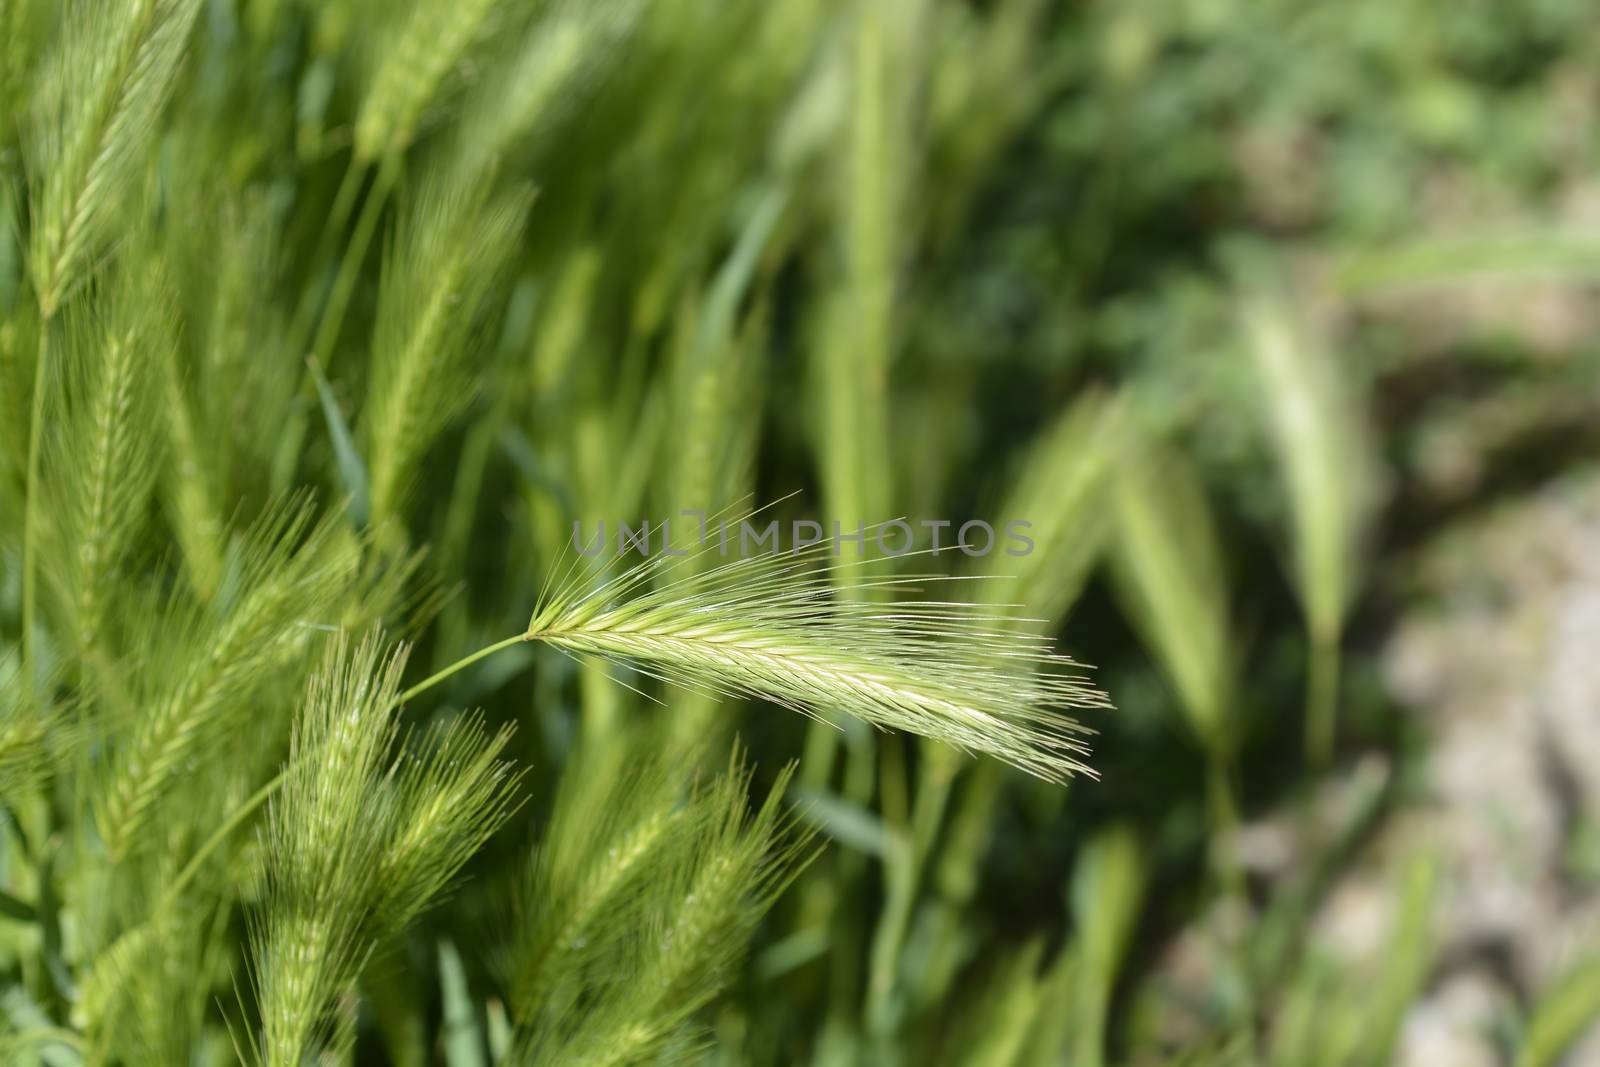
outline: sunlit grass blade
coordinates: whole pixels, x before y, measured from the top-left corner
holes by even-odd
[[[1106,1062],[1106,1034],[1112,995],[1140,914],[1146,877],[1139,839],[1129,825],[1120,825],[1102,832],[1085,845],[1074,871],[1068,898],[1076,927],[1074,944],[1076,989],[1071,1062],[1077,1067],[1098,1067]]]
[[[1039,972],[1044,943],[1035,939],[1020,949],[1009,953],[996,964],[978,993],[960,1007],[961,1015],[955,1020],[949,1051],[938,1062],[955,1067],[1025,1067],[1028,1040],[1042,1010],[1047,983]]]
[[[1529,1018],[1516,1060],[1517,1067],[1551,1067],[1587,1031],[1600,1022],[1600,960],[1589,959],[1566,972],[1539,995]]]

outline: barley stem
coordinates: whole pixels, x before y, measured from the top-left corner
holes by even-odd
[[[1244,994],[1249,1017],[1255,1017],[1257,995],[1249,958],[1249,952],[1242,933],[1231,927],[1232,923],[1247,914],[1250,906],[1247,883],[1239,851],[1239,840],[1241,823],[1240,800],[1235,780],[1233,753],[1214,745],[1208,752],[1206,769],[1209,817],[1211,822],[1210,860],[1221,892],[1238,914],[1228,916],[1229,927],[1225,932],[1226,949]]]
[[[916,901],[917,865],[910,839],[903,830],[896,830],[890,837],[891,846],[884,858],[884,877],[886,898],[882,915],[871,940],[867,1002],[867,1021],[869,1029],[874,1036],[885,1041],[891,1040],[899,1015],[895,999],[901,952]]]
[[[311,359],[319,366],[326,367],[345,315],[358,275],[388,196],[398,177],[401,162],[392,154],[385,157],[359,216],[313,341]]]
[[[399,702],[404,703],[424,691],[445,680],[474,663],[496,652],[531,639],[526,633],[520,633],[481,649],[449,665],[402,693],[399,698]]]
[[[333,254],[333,242],[348,220],[356,195],[367,172],[368,166],[365,160],[352,156],[339,186],[312,259],[314,277],[320,278],[325,264]],[[311,285],[305,288],[290,330],[291,349],[298,352],[306,344],[316,309],[316,296],[321,286]]]
[[[321,317],[300,383],[300,396],[310,403],[316,396],[313,366],[327,368],[330,352],[337,340],[355,283],[388,194],[398,176],[399,160],[386,157],[364,204]],[[274,470],[274,488],[284,490],[292,479],[292,468],[308,426],[306,411],[301,409],[286,428],[280,451],[281,470]],[[336,197],[324,235],[341,227],[368,164],[352,160]],[[313,301],[306,299],[304,319],[298,310],[290,337],[295,351],[305,345],[304,335]],[[323,256],[319,244],[318,261]]]
[[[22,626],[23,686],[30,699],[34,695],[35,675],[33,633],[37,594],[36,531],[48,358],[50,318],[46,314],[41,320],[34,375],[30,420],[23,527]]]
[[[286,767],[236,808],[203,844],[175,878],[152,914],[152,918],[157,917],[176,902],[182,891],[195,876],[203,863],[251,813],[268,800],[284,782],[290,770]]]
[[[1213,869],[1223,892],[1238,901],[1246,901],[1246,886],[1238,852],[1238,836],[1240,824],[1239,802],[1234,783],[1231,756],[1214,749],[1207,757],[1207,779],[1208,807],[1213,838],[1211,844]]]
[[[959,752],[944,745],[924,741],[918,787],[910,809],[909,825],[899,837],[906,845],[885,861],[885,879],[889,899],[873,934],[868,1016],[880,1037],[888,1038],[888,1028],[897,1022],[890,1010],[894,984],[912,916],[911,912],[948,806],[952,785],[961,766]]]
[[[1324,772],[1331,763],[1335,737],[1339,681],[1340,649],[1336,639],[1313,639],[1308,670],[1305,740],[1307,764],[1313,772]]]

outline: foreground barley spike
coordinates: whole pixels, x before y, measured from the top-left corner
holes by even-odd
[[[351,656],[340,637],[309,684],[292,742],[290,775],[269,811],[267,837],[270,909],[256,934],[256,958],[260,988],[263,1059],[266,1064],[296,1064],[316,1046],[337,1043],[340,1037],[328,1012],[329,1003],[351,983],[364,957],[359,908],[371,894],[382,843],[367,785],[379,774],[395,737],[396,723],[386,714],[404,661],[398,654],[384,656],[376,641],[365,641]]]
[[[404,649],[388,650],[375,632],[353,650],[342,633],[332,641],[322,665],[312,677],[295,726],[289,764],[281,794],[271,804],[266,837],[267,906],[254,925],[253,936],[261,1009],[260,1059],[268,1067],[297,1067],[315,1052],[345,1049],[353,1038],[348,1012],[335,1011],[335,1002],[350,990],[365,961],[379,941],[397,934],[448,884],[463,864],[508,817],[515,778],[500,757],[510,732],[486,735],[478,718],[465,717],[396,755],[400,676],[407,656]]]
[[[752,554],[707,568],[683,566],[720,550],[715,536],[711,545],[690,557],[653,556],[607,583],[591,588],[576,581],[548,598],[535,613],[524,636],[572,652],[626,662],[667,681],[732,696],[753,696],[823,718],[842,711],[881,728],[904,730],[998,758],[1037,777],[1058,782],[1088,769],[1083,762],[1085,727],[1063,713],[1068,708],[1104,708],[1108,700],[1084,681],[1079,664],[1052,649],[1049,639],[1017,630],[1002,609],[978,610],[962,602],[891,599],[923,584],[963,578],[873,576],[862,562],[835,555],[830,539],[799,549]]]

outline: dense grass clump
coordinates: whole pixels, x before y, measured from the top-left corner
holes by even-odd
[[[1267,4],[1055,4],[1042,0],[0,0],[0,1062],[51,1067],[181,1065],[1026,1067],[1126,1063],[1381,1065],[1402,1054],[1437,963],[1449,859],[1414,841],[1365,851],[1411,803],[1428,741],[1400,725],[1371,668],[1410,550],[1470,506],[1428,496],[1415,444],[1481,402],[1515,449],[1519,398],[1560,411],[1575,368],[1503,340],[1461,376],[1382,302],[1511,267],[1569,284],[1598,259],[1539,230],[1489,236],[1396,209],[1386,182],[1451,183],[1531,204],[1571,176],[1540,122],[1539,87],[1586,69],[1582,3],[1390,19],[1390,0],[1355,0],[1349,20]],[[1587,945],[1494,1022],[1496,1047],[1529,1067],[1556,1063],[1600,1010],[1600,981]],[[1379,856],[1384,952],[1335,951],[1324,932],[1337,887]],[[1248,846],[1256,823],[1283,831],[1293,858],[1273,868]],[[1461,402],[1441,415],[1413,399],[1430,387]],[[1483,162],[1487,134],[1526,151]],[[1574,857],[1592,813],[1569,813]]]

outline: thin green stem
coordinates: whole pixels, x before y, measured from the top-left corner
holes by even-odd
[[[30,419],[23,526],[22,607],[22,652],[25,693],[32,699],[35,690],[34,631],[37,594],[36,531],[45,401],[47,389],[50,317],[44,314],[41,318],[35,365]]]
[[[934,743],[924,743],[920,777],[907,828],[891,819],[896,831],[894,841],[904,843],[885,859],[885,882],[889,896],[873,936],[868,1016],[877,1038],[888,1041],[894,1021],[891,1010],[900,959],[923,874],[946,810],[951,789],[963,757],[953,749]]]
[[[1208,758],[1207,773],[1208,809],[1212,826],[1212,858],[1213,868],[1223,892],[1238,901],[1244,900],[1246,895],[1244,877],[1238,854],[1238,837],[1240,826],[1239,806],[1232,778],[1231,758],[1213,751]]]
[[[888,853],[883,857],[886,898],[882,916],[871,942],[867,1010],[868,1026],[874,1037],[888,1043],[898,1022],[895,999],[901,950],[916,896],[916,865],[909,836],[898,827],[890,833]]]
[[[1244,1000],[1243,1008],[1248,1018],[1256,1019],[1257,997],[1247,946],[1241,933],[1230,924],[1249,913],[1248,889],[1239,851],[1239,839],[1242,822],[1234,774],[1233,754],[1225,748],[1215,748],[1208,752],[1207,769],[1208,809],[1212,826],[1210,858],[1221,892],[1238,912],[1224,932],[1227,948]]]
[[[151,918],[161,915],[169,907],[176,903],[178,897],[196,875],[204,862],[250,814],[268,800],[285,781],[290,769],[286,767],[231,813],[221,826],[211,835],[174,879]]]
[[[808,725],[803,748],[800,771],[802,784],[811,789],[826,788],[832,777],[841,740],[839,727],[820,719],[813,719]]]
[[[879,759],[879,790],[880,804],[886,823],[897,829],[905,829],[909,820],[909,808],[906,761],[904,749],[905,737],[898,735],[889,735],[879,739],[878,751]]]
[[[385,204],[399,173],[399,160],[392,155],[384,158],[372,188],[369,192],[347,247],[312,345],[311,358],[316,365],[326,368],[334,345],[340,332],[353,290]]]
[[[933,852],[935,841],[943,824],[953,786],[966,758],[963,753],[942,744],[926,742],[921,746],[920,772],[917,793],[913,802],[911,820],[914,852],[920,867]]]
[[[1340,648],[1337,638],[1329,639],[1314,639],[1311,648],[1308,675],[1305,737],[1307,765],[1315,772],[1325,771],[1331,763],[1335,741],[1340,665]]]
[[[447,666],[401,694],[398,700],[402,703],[409,701],[417,695],[445,680],[474,663],[499,651],[530,639],[526,633],[520,633],[481,649]]]
[[[312,258],[312,278],[320,278],[325,264],[333,254],[334,241],[347,222],[357,194],[368,170],[368,161],[353,155],[342,179]],[[314,284],[305,286],[289,332],[293,350],[298,351],[304,346],[310,333],[317,305],[316,295],[321,287]]]

